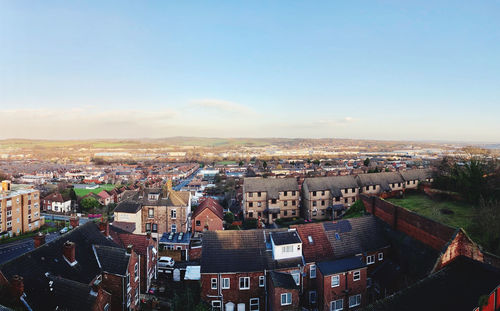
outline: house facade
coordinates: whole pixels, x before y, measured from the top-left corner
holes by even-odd
[[[62,195],[58,192],[53,192],[55,193],[50,194],[42,199],[42,208],[44,211],[60,213],[67,213],[71,212],[71,199],[69,199],[65,200]]]
[[[290,218],[299,217],[300,195],[299,186],[295,178],[265,178],[251,177],[244,179],[243,186],[243,200],[242,204],[245,218],[250,218],[261,219],[266,223],[273,223],[276,219],[285,218]]]
[[[223,223],[224,213],[223,208],[218,201],[212,198],[209,197],[200,199],[200,203],[194,212],[191,218],[192,219],[192,223],[191,227],[194,232],[198,232],[219,230],[223,230]]]

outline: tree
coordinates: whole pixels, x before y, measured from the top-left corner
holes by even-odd
[[[241,167],[245,164],[244,163],[241,159],[239,162],[239,166]]]
[[[321,162],[317,159],[316,159],[314,160],[313,160],[312,164],[313,162],[313,164],[318,166],[320,163]]]
[[[100,206],[100,204],[97,199],[96,199],[92,197],[85,197],[87,198],[83,198],[80,202],[80,205],[83,210],[89,211]]]
[[[266,161],[265,162],[264,160],[262,165],[264,169],[266,169],[268,165]]]
[[[370,163],[370,159],[368,158],[367,157],[364,161],[364,166],[368,167]]]
[[[233,213],[231,212],[227,212],[224,216],[224,221],[229,225],[233,223],[234,222],[234,218],[235,218]]]

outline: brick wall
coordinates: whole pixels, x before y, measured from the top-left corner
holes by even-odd
[[[353,271],[344,272],[336,274],[340,276],[340,284],[336,287],[331,287],[331,277],[334,275],[323,275],[319,269],[318,270],[318,304],[319,310],[330,310],[330,303],[333,301],[343,299],[344,310],[349,310],[349,296],[361,294],[361,307],[366,303],[367,268],[363,268],[358,271],[360,271],[360,280],[356,281],[353,280]],[[345,292],[347,290],[347,295]]]
[[[388,224],[394,229],[404,233],[439,251],[443,249],[455,233],[455,229],[415,213],[374,196],[360,195],[360,199],[362,199],[367,211]]]
[[[453,238],[449,243],[446,249],[442,254],[438,260],[435,266],[434,271],[438,271],[458,256],[462,255],[478,261],[484,262],[483,254],[479,248],[465,233],[462,229],[459,229]]]
[[[271,306],[270,310],[277,311],[286,311],[299,310],[299,293],[298,289],[294,289],[276,288],[269,284],[269,303]],[[282,306],[281,303],[281,294],[285,293],[291,293],[292,297],[292,302],[290,305],[286,305]]]

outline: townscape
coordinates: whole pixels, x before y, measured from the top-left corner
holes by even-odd
[[[320,155],[314,158],[276,158],[267,160],[236,158],[214,161],[165,161],[109,159],[105,162],[95,158],[79,165],[16,159],[2,161],[1,222],[2,235],[0,272],[2,277],[1,303],[9,308],[40,310],[341,310],[416,310],[424,308],[428,302],[415,298],[422,295],[436,298],[436,306],[465,305],[468,309],[493,307],[500,283],[498,236],[493,244],[487,244],[481,232],[467,225],[453,223],[453,216],[466,208],[471,216],[474,208],[460,192],[452,192],[442,186],[445,174],[443,163],[450,162],[467,167],[466,159],[480,159],[481,163],[496,163],[494,152],[476,148],[463,148],[450,155],[428,158],[416,154],[402,156],[397,152],[363,158]],[[427,209],[439,214],[404,206],[414,201],[431,203]],[[445,291],[441,287],[443,282],[449,285]],[[447,208],[435,209],[445,203]]]

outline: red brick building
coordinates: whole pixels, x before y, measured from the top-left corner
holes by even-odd
[[[201,199],[199,205],[191,217],[192,221],[192,225],[191,227],[193,232],[199,232],[211,230],[211,231],[218,230],[223,230],[223,219],[224,215],[223,208],[218,201],[210,197],[206,197]]]

